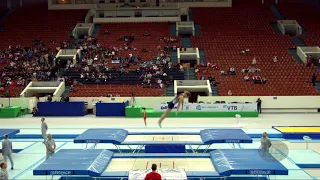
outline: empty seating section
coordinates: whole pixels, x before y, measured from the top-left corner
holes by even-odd
[[[128,57],[131,52],[135,56],[140,56],[142,61],[149,61],[156,58],[156,56],[162,52],[156,49],[159,44],[162,49],[168,44],[160,40],[162,38],[171,36],[170,35],[169,23],[111,23],[107,24],[103,24],[100,29],[97,38],[103,47],[112,49],[112,47],[120,47],[124,48],[125,41],[117,40],[122,36],[129,36],[134,35],[135,40],[129,45],[137,49],[136,51],[131,50],[127,51],[119,51],[118,57]],[[151,36],[142,36],[146,30]],[[141,51],[144,47],[148,52],[144,53]],[[170,44],[170,46],[177,45],[179,44],[179,42]],[[109,34],[107,36],[103,33],[108,30]],[[133,66],[131,69],[135,68],[137,66]]]
[[[298,22],[302,27],[306,29],[307,33],[301,36],[307,45],[312,46],[320,46],[320,26],[319,22],[320,12],[320,6],[319,2],[318,4],[303,2],[305,3],[288,0],[282,0],[277,6],[278,8],[281,12],[284,17],[289,20],[293,19],[298,21]]]
[[[0,24],[5,27],[4,31],[0,33],[0,41],[2,42],[0,45],[0,49],[8,48],[9,45],[16,45],[27,46],[31,47],[33,44],[33,40],[37,38],[45,42],[54,50],[57,45],[50,43],[48,43],[49,41],[62,42],[66,41],[68,33],[71,31],[73,26],[74,26],[84,18],[88,10],[48,10],[46,6],[33,6],[31,7],[27,7],[19,8],[13,11],[11,15],[2,22]]]
[[[221,67],[219,71],[211,69],[210,72],[198,73],[198,78],[202,75],[207,76],[215,76],[216,81],[220,83],[218,86],[219,95],[227,95],[229,89],[232,91],[233,95],[240,96],[271,95],[317,95],[316,89],[311,85],[311,77],[313,69],[297,63],[288,52],[288,48],[295,47],[289,37],[278,35],[274,32],[270,24],[277,20],[267,6],[251,4],[235,5],[231,8],[192,8],[195,23],[201,24],[201,36],[192,37],[193,47],[198,47],[205,50],[208,62],[217,64]],[[267,84],[254,84],[251,82],[244,82],[244,75],[240,70],[249,68],[255,56],[257,60],[255,67],[261,69],[260,76],[268,80]],[[234,67],[237,74],[233,76],[221,76],[220,71],[222,68],[226,72],[230,67]],[[240,54],[239,52],[246,49],[250,49],[250,54]],[[276,63],[273,62],[273,56],[278,56],[280,60]],[[249,73],[250,78],[255,74]]]
[[[130,97],[132,92],[134,92],[136,97],[137,96],[161,96],[165,95],[165,89],[163,88],[145,88],[139,84],[132,85],[118,84],[120,85],[115,84],[103,85],[91,84],[87,84],[83,85],[80,85],[76,86],[76,91],[70,93],[70,97],[102,97],[100,96],[106,97],[111,94],[112,94],[113,97],[117,96],[126,97]]]

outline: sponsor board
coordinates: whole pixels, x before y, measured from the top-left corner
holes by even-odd
[[[256,175],[271,175],[272,173],[271,172],[273,171],[269,170],[249,170],[249,173],[247,174]]]
[[[184,104],[182,109],[179,110],[190,112],[197,112],[201,111],[206,112],[243,112],[241,111],[250,112],[255,112],[257,111],[257,107],[256,103],[248,103],[244,104],[240,103],[235,103],[237,104]],[[155,104],[154,106],[154,110],[155,112],[164,111],[168,109],[168,105],[166,104]],[[177,104],[176,104],[173,109],[177,109]]]
[[[69,170],[63,171],[59,171],[61,170],[57,171],[50,171],[49,174],[52,175],[72,175],[72,171],[67,171]]]

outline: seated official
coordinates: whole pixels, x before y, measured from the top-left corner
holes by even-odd
[[[37,107],[34,107],[32,111],[32,115],[35,116],[38,110]]]
[[[52,102],[52,98],[51,95],[48,95],[47,100],[47,102]]]
[[[145,180],[162,180],[162,178],[160,174],[156,172],[157,168],[157,165],[156,164],[152,164],[151,168],[152,170],[152,172],[148,173],[145,178]]]

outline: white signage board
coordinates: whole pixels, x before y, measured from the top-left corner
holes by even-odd
[[[183,106],[183,110],[181,111],[190,112],[256,112],[257,110],[257,104],[255,103],[242,103],[222,104],[200,104],[194,103],[196,104],[184,104]],[[154,111],[156,112],[163,111],[167,110],[168,106],[167,104],[155,104],[154,107]],[[177,103],[174,108],[175,110],[177,107]]]

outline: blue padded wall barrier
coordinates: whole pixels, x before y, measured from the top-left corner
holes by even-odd
[[[102,103],[96,103],[96,116],[125,116],[125,107],[129,105],[129,101],[127,101],[125,102],[120,103],[122,102]]]
[[[164,145],[161,144],[157,145],[146,145],[145,148],[145,153],[185,153],[186,151],[185,145],[174,144],[170,144]]]
[[[36,115],[37,116],[85,116],[85,103],[83,102],[38,102],[37,109],[38,107],[38,111]]]

